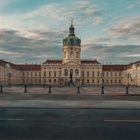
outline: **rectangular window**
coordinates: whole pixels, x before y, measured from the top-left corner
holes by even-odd
[[[51,77],[51,71],[49,71],[49,77]]]
[[[106,72],[106,76],[108,76],[108,72]]]
[[[84,71],[82,71],[82,77],[84,77]]]
[[[121,76],[121,72],[119,72],[119,76]]]
[[[87,73],[87,77],[89,77],[89,70]]]
[[[100,75],[100,72],[97,72],[97,77],[101,76]]]
[[[56,71],[54,71],[54,77],[56,77]]]
[[[92,72],[92,77],[94,77],[94,72]]]
[[[41,76],[41,72],[39,72],[39,76]]]
[[[37,76],[37,72],[35,72],[35,76]]]
[[[29,72],[26,73],[27,77],[29,76]]]
[[[44,77],[46,77],[46,71],[44,71]]]

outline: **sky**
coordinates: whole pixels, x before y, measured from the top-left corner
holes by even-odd
[[[67,37],[70,24],[73,17],[74,22],[75,32],[76,36],[81,39],[81,59],[96,59],[100,62],[104,64],[126,64],[131,62],[140,61],[140,0],[69,0],[4,0],[0,0],[0,59],[8,61],[15,63],[42,63],[48,59],[62,59],[63,53],[63,44],[62,42],[63,38]]]

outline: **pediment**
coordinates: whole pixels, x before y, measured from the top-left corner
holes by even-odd
[[[74,61],[70,61],[63,64],[64,65],[80,65],[80,64]]]

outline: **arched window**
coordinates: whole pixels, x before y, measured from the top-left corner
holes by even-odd
[[[65,69],[64,71],[64,75],[67,76],[68,76],[68,69]]]
[[[77,68],[75,71],[75,75],[78,75],[79,74],[79,70]]]
[[[70,74],[73,74],[73,69],[70,69]]]

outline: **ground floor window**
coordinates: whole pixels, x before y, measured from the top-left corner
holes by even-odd
[[[84,84],[84,79],[82,79],[82,84]]]
[[[46,79],[44,79],[44,83],[46,83]]]
[[[49,83],[51,83],[51,79],[49,79]]]

